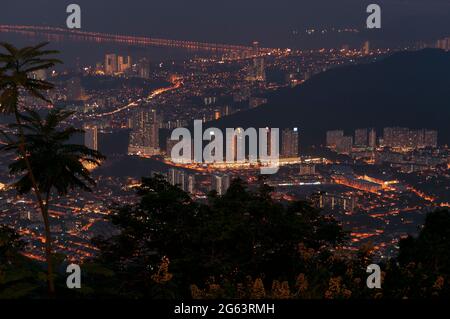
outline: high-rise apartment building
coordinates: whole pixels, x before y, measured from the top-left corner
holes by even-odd
[[[438,132],[434,130],[425,130],[424,133],[424,145],[425,147],[429,147],[436,148],[438,145]]]
[[[254,58],[253,63],[254,80],[257,81],[261,81],[261,82],[266,80],[265,66],[265,62],[263,57],[256,57],[258,58]]]
[[[132,60],[130,56],[122,56],[115,54],[106,54],[105,57],[104,70],[106,75],[113,75],[117,73],[122,73],[126,72],[131,69],[132,65]]]
[[[98,127],[95,125],[85,125],[84,128],[85,133],[84,134],[84,145],[89,148],[98,151]]]
[[[182,170],[178,169],[171,168],[168,172],[168,181],[171,185],[180,187],[183,191],[188,192],[192,194],[195,192],[195,175],[191,174],[188,173]]]
[[[104,63],[105,70],[105,74],[112,75],[118,72],[118,58],[116,54],[106,54],[105,57],[105,65]]]
[[[282,132],[281,156],[285,158],[291,158],[298,157],[299,155],[299,132],[297,127],[292,128],[294,129],[284,129]]]
[[[132,128],[130,135],[128,151],[129,154],[145,156],[160,155],[159,138],[159,123],[156,110],[152,109],[153,110],[138,111],[132,118],[129,124]]]
[[[231,178],[229,174],[225,174],[223,175],[212,175],[211,182],[211,189],[216,191],[219,196],[220,196],[224,195],[227,191],[229,187],[231,182]]]
[[[336,145],[336,152],[342,154],[349,154],[352,152],[353,142],[353,137],[351,136],[344,136],[337,140]]]
[[[338,140],[342,138],[344,135],[344,131],[340,130],[334,130],[332,131],[327,131],[326,136],[326,146],[335,149],[338,141]]]
[[[354,142],[356,146],[367,146],[368,144],[368,131],[365,127],[364,129],[356,129],[355,132],[355,138]]]
[[[401,149],[413,149],[429,147],[437,147],[437,142],[438,135],[437,131],[433,130],[428,130],[424,129],[414,130],[408,128],[398,127],[388,127],[383,129],[383,144],[382,146]]]
[[[122,73],[126,72],[131,69],[132,63],[131,57],[129,56],[118,56],[118,60],[117,64],[118,68],[118,72]]]
[[[369,131],[368,140],[368,146],[373,149],[377,147],[377,134],[375,129],[373,128],[372,127]]]
[[[265,65],[264,56],[263,58],[260,54],[259,44],[257,41],[253,42],[253,48],[252,57],[253,55],[252,65],[250,66],[249,73],[247,79],[251,81],[258,81],[262,82],[266,80]]]

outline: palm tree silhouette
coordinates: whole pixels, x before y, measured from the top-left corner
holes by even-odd
[[[25,113],[18,115],[21,124],[9,124],[10,128],[15,129],[21,126],[23,135],[17,133],[12,136],[1,132],[8,144],[0,148],[5,151],[13,151],[19,155],[17,159],[9,165],[10,175],[21,176],[13,186],[22,194],[28,193],[35,187],[39,190],[41,198],[45,198],[43,205],[43,215],[47,219],[46,223],[49,224],[49,206],[52,194],[67,195],[69,190],[77,188],[87,191],[91,191],[90,185],[96,185],[88,169],[87,164],[98,166],[105,157],[95,150],[90,149],[83,145],[69,144],[68,141],[76,134],[83,133],[83,130],[68,126],[58,129],[74,113],[60,109],[54,109],[49,112],[44,119],[35,111],[25,108]],[[48,224],[45,228],[46,245],[51,253],[51,232]],[[27,157],[22,156],[22,149],[26,149]],[[30,168],[33,173],[34,181],[31,177]],[[46,261],[52,263],[51,259]]]
[[[48,284],[49,292],[52,296],[55,290],[54,286],[53,271],[53,267],[51,257],[51,243],[50,230],[48,216],[46,212],[45,205],[30,163],[27,149],[20,115],[22,108],[20,101],[21,94],[26,93],[37,98],[45,101],[51,103],[49,99],[44,96],[45,92],[53,88],[53,84],[43,80],[37,79],[33,76],[34,72],[50,68],[61,62],[60,60],[47,57],[60,52],[51,50],[41,50],[48,43],[42,43],[36,46],[32,46],[19,49],[8,43],[0,43],[0,47],[5,49],[7,53],[0,53],[0,112],[14,115],[19,133],[19,151],[26,165],[31,185],[43,217],[46,236],[46,259],[48,271]]]

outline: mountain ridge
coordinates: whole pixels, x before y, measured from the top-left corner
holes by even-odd
[[[381,133],[382,127],[397,126],[433,129],[438,130],[440,144],[450,144],[450,81],[450,53],[436,49],[427,49],[419,51],[400,52],[371,63],[335,68],[319,74],[297,87],[280,89],[270,95],[268,104],[209,123],[212,126],[223,127],[300,127],[302,146],[324,143],[325,139],[325,131],[335,129],[344,129],[349,133],[356,128],[373,127]]]

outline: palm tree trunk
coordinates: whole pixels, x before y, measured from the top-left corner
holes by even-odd
[[[27,167],[29,177],[42,215],[44,223],[45,235],[45,252],[47,267],[47,278],[49,295],[53,297],[55,292],[55,288],[53,274],[52,250],[52,246],[51,241],[52,241],[51,234],[48,211],[48,196],[45,205],[39,189],[29,160],[27,155],[26,148],[25,135],[23,130],[19,112],[17,110],[15,113],[15,118],[18,125],[20,140],[19,148],[21,152]]]

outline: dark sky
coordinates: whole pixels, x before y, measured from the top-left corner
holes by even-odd
[[[248,43],[255,38],[267,46],[290,46],[293,42],[312,41],[308,38],[293,38],[292,30],[303,30],[307,27],[356,27],[362,29],[367,17],[365,8],[370,3],[376,3],[382,6],[382,19],[383,27],[380,32],[364,33],[364,37],[373,37],[388,42],[436,38],[450,35],[450,0],[271,0],[139,0],[1,0],[0,9],[0,24],[39,24],[57,26],[64,26],[66,17],[65,8],[69,3],[78,3],[82,9],[82,29],[89,30],[172,38],[233,43]]]

